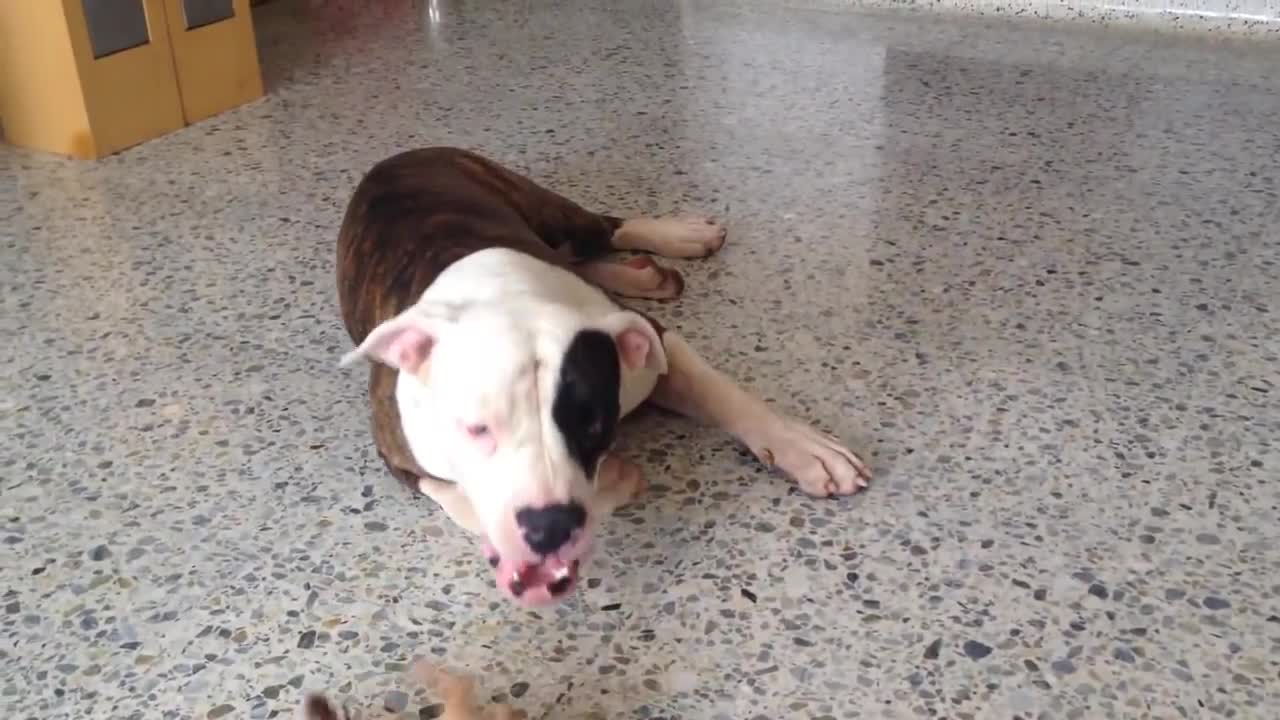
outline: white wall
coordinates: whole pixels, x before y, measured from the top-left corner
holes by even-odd
[[[1085,20],[1098,24],[1155,24],[1171,29],[1221,31],[1248,34],[1269,34],[1280,39],[1280,0],[782,0],[783,4],[801,7],[884,7],[944,11],[958,11],[981,15],[1030,17]]]

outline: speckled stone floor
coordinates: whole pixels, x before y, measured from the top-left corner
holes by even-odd
[[[258,20],[270,98],[94,165],[0,150],[1,319],[0,456],[0,705],[6,718],[290,718],[304,689],[331,689],[368,717],[432,718],[439,710],[402,676],[415,656],[485,672],[484,687],[541,717],[736,718],[1271,717],[1280,695],[1280,303],[1280,56],[1274,46],[1012,24],[786,9],[771,5],[373,2],[353,20],[352,3],[308,6],[285,0],[264,7]],[[446,142],[481,149],[594,206],[625,211],[711,210],[731,219],[731,246],[712,260],[684,265],[690,289],[682,303],[651,307],[757,391],[837,432],[875,459],[879,484],[851,502],[802,498],[714,431],[649,413],[627,424],[623,445],[646,466],[655,490],[613,522],[580,596],[551,613],[521,612],[500,599],[474,546],[425,501],[404,494],[376,460],[367,433],[362,374],[336,368],[348,344],[337,317],[331,255],[342,208],[360,172],[401,148]]]

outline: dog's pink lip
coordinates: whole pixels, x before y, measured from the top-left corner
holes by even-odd
[[[505,561],[489,543],[484,542],[484,553],[490,565],[494,570],[496,583],[501,590],[519,604],[528,607],[550,605],[562,600],[571,594],[577,585],[582,559],[587,551],[583,545],[567,556],[549,556],[538,559],[510,562]]]
[[[532,564],[527,564],[515,572],[515,578],[511,580],[506,589],[521,602],[530,605],[542,605],[557,601],[568,595],[576,586],[580,564],[578,560],[573,560],[566,564],[553,560]]]

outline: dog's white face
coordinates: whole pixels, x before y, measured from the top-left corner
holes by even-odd
[[[366,356],[396,368],[418,385],[406,401],[423,407],[401,408],[403,431],[411,448],[432,447],[446,453],[451,476],[470,501],[499,587],[523,604],[540,604],[561,599],[572,590],[591,543],[593,482],[597,467],[612,444],[618,417],[623,368],[666,367],[661,344],[649,323],[634,313],[620,311],[592,323],[570,308],[541,306],[534,313],[507,306],[475,305],[460,308],[422,302],[376,328],[343,362]],[[427,458],[418,458],[421,465],[434,466]]]

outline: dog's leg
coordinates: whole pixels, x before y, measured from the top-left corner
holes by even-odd
[[[474,534],[482,534],[481,525],[470,502],[455,483],[431,477],[414,463],[401,430],[400,417],[394,393],[397,371],[376,363],[370,370],[369,393],[372,412],[373,432],[378,453],[390,473],[404,485],[423,494],[435,501],[455,523]]]
[[[715,253],[725,244],[728,229],[710,218],[696,217],[663,217],[659,218],[635,218],[624,221],[618,228],[611,239],[611,245],[615,250],[648,252],[670,258],[703,258]]]
[[[602,519],[637,498],[644,491],[646,484],[639,466],[610,451],[602,460],[596,476],[596,491],[592,499],[591,514]]]
[[[489,192],[500,192],[508,205],[523,219],[544,244],[556,251],[566,262],[575,263],[596,259],[616,251],[640,251],[673,258],[697,258],[712,254],[724,244],[728,230],[713,220],[699,217],[639,218],[625,220],[611,215],[590,212],[576,203],[497,163],[469,152],[453,150],[447,159],[451,170],[459,173],[462,178]]]
[[[795,480],[803,491],[814,496],[848,495],[866,487],[871,477],[871,470],[865,462],[835,439],[799,421],[778,414],[762,400],[746,391],[727,376],[711,367],[676,333],[668,331],[663,336],[663,344],[667,354],[668,373],[660,378],[650,400],[662,407],[722,428],[745,444],[765,465],[778,468]]]
[[[480,522],[469,499],[464,494],[456,483],[438,479],[419,471],[408,470],[394,464],[384,456],[383,458],[391,474],[407,486],[416,490],[437,503],[445,512],[448,517],[465,530],[478,536],[483,534]]]
[[[465,530],[476,535],[483,535],[483,528],[471,502],[456,483],[438,479],[425,474],[417,479],[417,486],[419,491],[437,503],[454,522]]]
[[[574,268],[581,277],[607,291],[623,297],[661,300],[677,298],[684,290],[684,281],[679,272],[659,265],[646,256],[638,256],[621,262],[605,259],[587,261]]]

